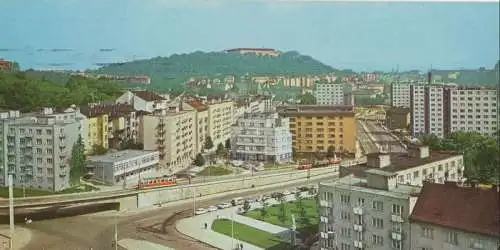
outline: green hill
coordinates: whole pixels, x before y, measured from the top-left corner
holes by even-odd
[[[296,52],[286,52],[277,57],[250,55],[241,55],[236,53],[214,52],[195,52],[187,54],[175,55],[167,57],[158,57],[146,60],[138,60],[125,63],[110,64],[95,71],[97,73],[123,75],[137,75],[144,74],[152,77],[152,85],[158,88],[163,87],[171,87],[183,83],[191,77],[222,77],[231,74],[241,76],[246,74],[255,75],[268,75],[275,76],[279,75],[292,76],[306,75],[310,74],[317,75],[321,75],[339,71],[316,60],[309,56],[302,55]]]
[[[488,69],[482,68],[478,69],[458,70],[435,70],[432,72],[434,76],[439,76],[442,82],[449,83],[453,82],[454,83],[468,85],[498,85],[499,79],[499,60],[496,64],[493,69]]]

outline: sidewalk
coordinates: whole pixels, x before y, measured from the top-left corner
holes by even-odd
[[[151,250],[173,250],[175,249],[171,248],[161,245],[142,240],[128,239],[122,239],[118,241],[118,245],[128,250],[142,250],[146,249]]]
[[[15,233],[13,239],[14,240],[13,245],[14,249],[22,249],[30,243],[32,236],[32,234],[30,230],[22,227],[20,226],[16,226],[15,229]],[[0,225],[0,249],[9,249],[9,240],[10,230],[8,225]]]

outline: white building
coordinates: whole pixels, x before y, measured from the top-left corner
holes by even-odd
[[[292,160],[292,136],[289,130],[289,122],[288,118],[280,118],[277,113],[264,112],[262,113],[246,113],[243,117],[239,119],[233,128],[233,132],[231,140],[231,158],[234,160],[252,161],[281,162],[288,162]]]
[[[412,250],[408,237],[410,233],[410,225],[408,219],[417,199],[416,194],[420,193],[420,187],[414,186],[397,184],[397,174],[375,169],[365,171],[365,179],[347,176],[330,183],[320,183],[319,188],[320,210],[320,222],[319,226],[320,236],[320,248],[326,250],[349,250],[362,249],[385,250],[389,249]]]
[[[137,177],[142,173],[153,171],[159,165],[159,153],[156,151],[130,150],[125,150],[106,154],[106,155],[90,157],[87,169],[94,174],[92,178],[107,184],[116,184],[128,179],[132,179]]]
[[[114,102],[118,103],[131,104],[135,110],[139,110],[149,112],[154,112],[164,110],[167,108],[168,101],[167,96],[163,96],[149,91],[127,91]]]
[[[344,85],[342,84],[326,83],[317,83],[316,86],[315,94],[316,102],[319,105],[343,105],[344,103]]]
[[[394,107],[401,107],[410,108],[411,104],[410,102],[411,84],[407,83],[392,83],[391,86],[391,106]]]
[[[460,186],[452,182],[443,185],[430,183],[426,183],[422,189],[417,202],[410,217],[411,223],[411,249],[422,249],[467,250],[471,249],[494,250],[500,248],[500,197],[498,188],[494,186],[492,189],[482,189],[474,186],[470,187]]]
[[[426,99],[427,99],[427,103],[425,105],[427,114],[428,126],[427,132],[435,135],[441,138],[444,137],[444,95],[444,90],[443,86],[431,85],[426,88],[426,91],[428,91]]]
[[[485,135],[493,136],[498,130],[498,101],[497,97],[498,93],[498,89],[466,88],[458,88],[449,90],[450,109],[449,119],[450,131],[448,132],[465,131],[472,131],[479,132]]]
[[[413,136],[417,136],[427,134],[426,125],[426,110],[426,100],[425,95],[426,89],[424,85],[411,85],[410,97],[411,121],[411,130]]]

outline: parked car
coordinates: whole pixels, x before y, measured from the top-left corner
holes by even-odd
[[[209,206],[208,209],[209,212],[213,212],[219,209],[218,208],[217,206]]]
[[[218,204],[217,206],[219,209],[223,209],[228,208],[232,206],[230,203],[220,203],[222,204]]]
[[[242,198],[236,198],[232,200],[231,203],[233,206],[242,205],[244,203],[244,199]]]
[[[195,212],[196,215],[199,215],[204,214],[208,212],[205,208],[198,208]]]

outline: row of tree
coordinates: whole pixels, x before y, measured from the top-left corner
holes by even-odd
[[[52,107],[61,108],[68,107],[73,104],[78,105],[108,100],[113,100],[123,93],[119,85],[115,83],[99,80],[86,78],[79,76],[72,76],[63,84],[55,83],[42,77],[33,76],[25,72],[8,73],[4,72],[0,72],[0,108],[19,110],[23,112],[27,112],[36,110],[41,107]]]
[[[464,175],[467,179],[482,182],[480,183],[491,184],[498,183],[500,172],[500,150],[498,142],[495,138],[482,135],[476,132],[455,132],[443,139],[441,139],[434,135],[427,135],[421,138],[422,142],[432,150],[446,150],[463,152],[464,156]]]
[[[218,144],[216,149],[215,154],[218,157],[227,156],[229,149],[230,151],[231,146],[230,139],[227,139],[224,145],[221,143]],[[201,153],[198,153],[194,161],[194,165],[198,166],[202,166],[207,162]],[[209,150],[211,150],[214,146],[211,136],[207,136],[205,140],[204,149]]]

